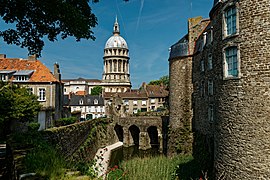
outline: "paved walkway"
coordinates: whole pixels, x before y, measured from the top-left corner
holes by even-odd
[[[5,179],[5,176],[4,178],[6,171],[6,144],[0,144],[0,179]]]
[[[95,168],[98,175],[98,177],[102,177],[102,175],[104,180],[106,177],[106,172],[107,172],[110,160],[111,152],[123,146],[123,142],[117,142],[117,143],[107,146],[103,148],[100,148],[97,152],[95,157],[96,163],[96,164]]]

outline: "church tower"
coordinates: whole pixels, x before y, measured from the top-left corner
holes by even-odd
[[[116,17],[113,29],[113,34],[107,41],[105,45],[104,54],[104,70],[102,80],[102,84],[101,84],[104,88],[105,93],[106,92],[125,92],[129,89],[131,88],[130,76],[129,71],[129,50],[126,42],[125,39],[120,36],[120,30],[118,22]]]

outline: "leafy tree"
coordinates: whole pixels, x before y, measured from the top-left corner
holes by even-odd
[[[37,100],[37,96],[34,95],[29,93],[28,89],[27,89],[23,87],[22,88],[16,85],[5,83],[1,81],[0,82],[0,128],[7,128],[8,131],[9,129],[9,124],[11,120],[19,121],[24,122],[28,121],[32,121],[37,114],[39,110],[41,107],[40,103]]]
[[[158,80],[153,80],[149,82],[149,85],[159,85],[163,84],[165,87],[169,88],[169,77],[170,76],[166,75],[159,78],[161,79]]]
[[[7,44],[14,44],[23,48],[27,48],[30,55],[31,54],[36,54],[40,57],[44,44],[43,38],[46,37],[51,41],[56,41],[59,36],[64,39],[70,36],[75,37],[77,41],[84,39],[90,39],[95,40],[92,29],[97,25],[97,18],[92,12],[89,4],[89,0],[2,0],[0,7],[0,15],[5,23],[15,25],[6,30],[0,31],[0,37],[2,37]],[[92,0],[92,2],[99,2],[99,0]]]
[[[91,91],[91,95],[100,95],[102,92],[102,87],[100,86],[97,86],[93,87]]]

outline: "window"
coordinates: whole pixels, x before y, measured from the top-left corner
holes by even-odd
[[[135,105],[137,105],[137,100],[133,100],[133,105],[137,106]]]
[[[16,76],[16,81],[26,81],[30,79],[28,78],[30,77],[26,76],[20,75],[22,76]]]
[[[202,59],[200,64],[201,70],[201,72],[204,72],[204,60]]]
[[[41,101],[46,101],[46,89],[44,88],[39,88],[39,91],[38,96],[39,96],[38,100]]]
[[[208,119],[210,123],[211,121],[211,124],[214,120],[214,113],[213,106],[211,103],[208,108]]]
[[[213,67],[212,60],[212,54],[209,54],[208,57],[208,68],[210,71]]]
[[[203,46],[205,46],[207,42],[207,32],[204,32],[203,35]]]
[[[237,47],[233,46],[235,47],[229,47],[225,49],[225,77],[237,77],[238,75],[238,57],[237,53],[238,53]]]
[[[234,6],[227,8],[224,13],[225,23],[225,27],[224,32],[225,30],[225,36],[228,36],[233,35],[237,33],[237,14],[236,7]]]
[[[213,80],[209,79],[211,80],[208,80],[208,95],[213,95]]]
[[[80,99],[79,104],[82,105],[83,105],[83,99]]]
[[[200,87],[200,91],[201,97],[204,97],[205,93],[205,90],[204,81],[202,81]]]
[[[6,79],[6,75],[5,74],[1,74],[0,76],[0,80],[5,81]]]
[[[94,104],[98,104],[98,100],[96,98],[94,101]]]
[[[151,98],[150,100],[151,104],[155,103],[155,98]]]
[[[29,92],[29,94],[34,94],[33,88],[32,87],[28,87],[30,88],[27,88]]]
[[[124,100],[124,105],[129,105],[129,100],[127,99]]]
[[[142,100],[142,106],[145,106],[146,104],[146,100]]]

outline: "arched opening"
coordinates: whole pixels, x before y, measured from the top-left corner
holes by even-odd
[[[123,134],[124,136],[123,131],[123,127],[117,124],[116,124],[114,128],[115,131],[117,135],[119,141],[123,142]]]
[[[157,128],[156,126],[150,126],[147,130],[148,134],[150,138],[150,143],[152,148],[155,147],[155,148],[159,148],[160,143],[159,145],[158,133]]]
[[[131,134],[133,141],[133,142],[135,145],[139,145],[139,138],[140,130],[137,126],[133,125],[129,127],[129,130]]]

